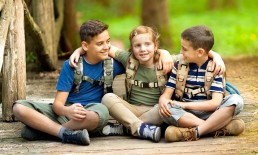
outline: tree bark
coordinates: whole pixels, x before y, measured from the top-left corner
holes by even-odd
[[[58,58],[57,57],[57,51],[53,48],[55,48],[55,25],[54,10],[53,1],[47,0],[35,0],[33,1],[32,2],[32,10],[33,18],[35,22],[40,27],[42,34],[43,38],[45,41],[46,53],[48,54],[51,61],[54,67],[56,68]]]
[[[65,4],[64,0],[54,0],[54,4],[55,18],[55,28],[56,32],[55,35],[56,37],[55,38],[54,49],[57,53],[59,43],[60,41],[61,33],[64,21],[64,2]]]
[[[25,31],[27,35],[25,36],[28,36],[32,39],[29,39],[34,42],[33,43],[32,45],[37,45],[32,47],[35,49],[32,49],[36,52],[39,62],[40,60],[41,68],[49,71],[57,69],[56,68],[56,66],[55,66],[50,58],[50,56],[47,51],[47,45],[44,38],[41,30],[38,26],[34,21],[31,15],[25,2],[23,1],[24,6],[25,22]],[[26,40],[29,40],[27,37]]]
[[[4,57],[3,74],[2,95],[3,103],[2,112],[4,121],[14,121],[14,117],[12,111],[12,107],[13,103],[17,100],[26,98],[26,72],[25,49],[25,45],[24,22],[24,12],[22,0],[6,0],[7,3],[11,5],[9,17],[11,18],[7,40],[6,53]]]
[[[0,13],[1,11],[0,18],[0,28],[1,26],[0,33],[0,71],[1,73],[3,62],[4,52],[6,41],[6,39],[7,35],[10,22],[10,13],[11,9],[10,9],[11,7],[10,2],[9,4],[7,0],[1,0],[0,3]]]
[[[79,31],[76,18],[76,12],[75,7],[76,1],[74,0],[65,0],[64,19],[64,23],[62,31],[62,34],[60,42],[62,52],[67,52],[71,53],[74,50],[80,45],[79,32]]]
[[[170,31],[171,27],[169,25],[168,11],[167,4],[167,0],[143,0],[142,7],[142,24],[148,26],[152,27],[155,29],[156,28],[161,37],[160,38],[160,47],[163,48],[172,48],[172,43]]]

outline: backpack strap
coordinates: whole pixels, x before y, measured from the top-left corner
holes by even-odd
[[[134,59],[132,55],[130,55],[127,65],[126,70],[126,90],[127,98],[129,98],[131,94],[132,85],[134,85],[143,88],[159,88],[161,93],[162,93],[165,87],[167,76],[168,75],[164,75],[162,70],[160,68],[159,70],[156,63],[155,68],[157,69],[155,69],[157,81],[153,82],[147,82],[136,80],[134,80],[135,75],[137,70],[139,66],[139,64],[138,60]]]
[[[176,79],[176,84],[175,95],[176,99],[180,100],[181,101],[184,93],[187,93],[189,98],[191,98],[196,95],[200,93],[205,93],[207,97],[207,99],[209,99],[211,98],[211,94],[210,89],[212,83],[214,79],[213,71],[212,66],[213,62],[214,61],[210,60],[207,65],[204,80],[204,87],[198,88],[197,89],[185,88],[186,82],[187,77],[189,69],[189,65],[184,63],[183,61],[181,62],[179,61],[177,74]]]
[[[79,88],[82,81],[83,73],[83,69],[82,56],[80,56],[78,62],[76,63],[78,67],[76,69],[75,67],[74,74],[74,80],[73,91],[77,93],[79,92]]]
[[[177,74],[176,77],[176,81],[175,96],[176,100],[177,100],[181,101],[183,97],[184,91],[185,93],[185,87],[188,74],[189,69],[189,65],[182,60],[183,61],[179,61],[178,66]]]
[[[105,58],[104,65],[104,80],[103,78],[104,82],[104,94],[109,93],[113,93],[113,87],[112,89],[113,79],[113,59],[109,57],[106,60]]]
[[[162,94],[165,89],[165,85],[167,81],[167,74],[164,74],[162,70],[163,69],[158,69],[158,64],[157,62],[155,69],[156,67],[156,75],[158,82],[158,86],[160,90],[161,94]]]
[[[139,66],[139,62],[135,59],[134,59],[132,54],[131,54],[128,60],[128,62],[126,68],[126,76],[125,80],[126,90],[126,97],[129,98],[130,98],[131,94],[132,84],[134,84],[134,80],[135,74]]]
[[[213,72],[214,70],[212,68],[213,62],[214,61],[210,60],[207,65],[205,75],[204,81],[205,79],[204,84],[205,92],[207,96],[207,99],[211,99],[211,95],[210,88],[212,83],[214,79],[214,75]],[[224,81],[223,82],[224,84]]]
[[[113,82],[113,59],[109,57],[108,58],[104,60],[104,66],[103,64],[104,72],[104,76],[101,77],[100,80],[95,80],[91,78],[88,76],[83,76],[83,67],[82,56],[80,56],[78,63],[77,61],[77,66],[78,66],[74,71],[74,82],[73,91],[77,93],[79,92],[79,88],[82,81],[86,81],[94,85],[103,85],[104,83],[104,93],[108,93],[113,92],[112,84]]]

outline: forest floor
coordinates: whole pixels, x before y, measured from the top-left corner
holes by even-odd
[[[228,154],[258,154],[258,73],[258,57],[235,57],[225,59],[227,70],[227,80],[236,87],[237,87],[244,99],[245,105],[243,112],[239,116],[246,122],[246,128],[244,133],[236,137],[221,137],[217,138],[207,137],[201,139],[195,142],[188,142],[166,143],[163,138],[160,143],[153,143],[147,140],[141,140],[129,136],[101,137],[91,138],[91,142],[90,146],[80,146],[53,141],[27,141],[21,138],[20,131],[23,126],[23,124],[19,122],[8,123],[2,121],[2,114],[0,109],[0,154]],[[31,72],[27,73],[27,99],[39,100],[47,102],[53,101],[55,94],[55,87],[60,70],[53,72],[33,73]],[[119,95],[125,94],[123,81],[124,75],[117,77],[114,84],[114,91]],[[60,68],[62,63],[60,60]]]

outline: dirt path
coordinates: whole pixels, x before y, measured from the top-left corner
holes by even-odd
[[[258,57],[247,57],[243,58],[240,57],[238,58],[225,59],[225,63],[227,68],[226,74],[227,72],[227,81],[228,81],[238,88],[245,101],[245,104],[258,104]]]
[[[136,138],[123,136],[119,137],[107,137],[91,138],[91,143],[88,147],[69,144],[63,144],[59,142],[47,141],[26,141],[20,137],[20,131],[23,126],[20,122],[8,123],[1,121],[2,117],[0,109],[0,154],[226,154],[258,154],[258,78],[258,57],[247,58],[224,59],[227,67],[227,80],[232,84],[238,88],[245,101],[245,107],[239,117],[243,118],[246,124],[246,129],[244,134],[236,137],[204,138],[195,142],[166,143],[163,138],[160,143],[154,143],[144,140],[140,140]],[[59,71],[49,73],[51,72],[37,74],[33,73],[27,73],[27,98],[44,101],[48,102],[54,98],[55,94],[55,86],[59,75]],[[115,81],[114,86],[114,91],[119,95],[124,94],[123,76],[119,76]]]

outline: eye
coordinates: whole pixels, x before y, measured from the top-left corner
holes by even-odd
[[[183,51],[187,51],[187,49],[182,46],[183,47],[181,47]]]
[[[146,42],[145,45],[147,46],[151,45],[151,42]]]
[[[110,42],[110,38],[109,41],[108,39],[106,43],[109,44]]]
[[[139,48],[140,46],[140,44],[135,44],[134,46],[135,48]]]

